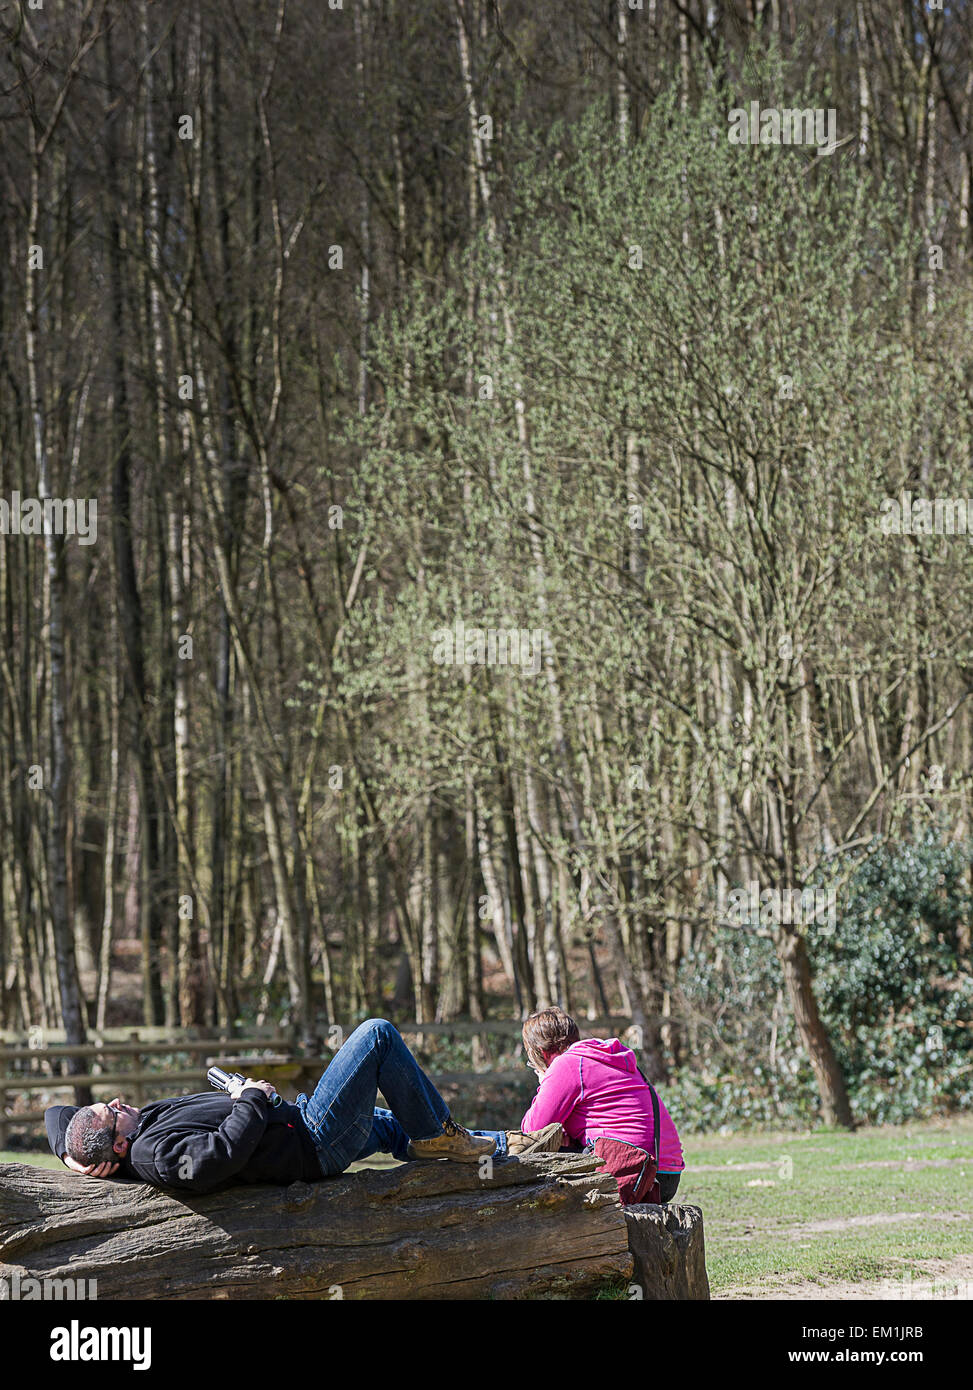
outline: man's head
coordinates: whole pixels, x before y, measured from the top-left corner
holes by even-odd
[[[546,1070],[553,1058],[581,1039],[575,1021],[559,1007],[554,1007],[532,1014],[523,1025],[523,1041],[530,1065],[542,1071]]]
[[[78,1163],[85,1166],[115,1161],[127,1152],[131,1136],[139,1124],[139,1110],[125,1104],[117,1097],[109,1102],[101,1102],[82,1108],[72,1117],[65,1135],[66,1153]]]

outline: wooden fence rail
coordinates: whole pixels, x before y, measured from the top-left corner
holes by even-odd
[[[295,1049],[298,1039],[296,1030],[267,1025],[262,1027],[248,1026],[243,1030],[192,1027],[172,1029],[158,1026],[114,1027],[89,1031],[94,1042],[83,1045],[102,1052],[114,1043],[172,1044],[187,1050],[189,1043],[228,1042],[245,1040],[263,1046],[286,1038],[291,1049]],[[458,1020],[447,1022],[423,1022],[407,1021],[395,1025],[405,1037],[427,1034],[463,1037],[494,1034],[519,1037],[522,1027],[521,1021],[514,1019]],[[82,1044],[69,1049],[64,1030],[37,1028],[28,1031],[0,1030],[0,1061],[9,1047],[23,1047],[33,1053],[59,1047],[76,1055],[83,1054]],[[587,1033],[596,1034],[633,1028],[633,1023],[630,1017],[618,1015],[579,1021]],[[316,1028],[321,1039],[326,1041],[335,1025],[321,1020]],[[653,1024],[676,1024],[678,1019],[661,1018],[649,1020]],[[349,1026],[342,1029],[342,1036],[349,1036],[354,1027]]]
[[[33,1030],[30,1034],[0,1031],[0,1150],[5,1146],[10,1127],[35,1126],[44,1120],[44,1110],[8,1112],[7,1095],[28,1092],[66,1093],[81,1085],[96,1088],[107,1098],[122,1087],[138,1106],[146,1100],[146,1087],[157,1093],[203,1087],[206,1069],[213,1064],[229,1066],[283,1085],[302,1075],[324,1070],[347,1033],[332,1034],[333,1047],[320,1045],[313,1053],[300,1050],[294,1034],[258,1029],[248,1030],[248,1036],[199,1036],[204,1030],[168,1030],[161,1028],[100,1030],[94,1041],[79,1045],[67,1044],[63,1030]],[[448,1023],[405,1022],[397,1025],[403,1036],[422,1039],[423,1035],[467,1037],[489,1036],[518,1037],[522,1028],[518,1020],[460,1021]],[[515,1070],[434,1071],[429,1073],[435,1085],[519,1085],[531,1080],[525,1067]],[[53,1069],[67,1058],[101,1060],[108,1058],[132,1059],[132,1067],[115,1064],[108,1070],[88,1070],[81,1074],[59,1074]],[[142,1066],[143,1059],[181,1053],[199,1059],[194,1067],[152,1072]],[[630,1019],[585,1020],[586,1031],[619,1033],[632,1026]],[[18,1070],[23,1063],[52,1067],[49,1072]]]

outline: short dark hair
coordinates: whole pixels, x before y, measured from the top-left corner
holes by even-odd
[[[82,1166],[97,1165],[114,1159],[111,1125],[104,1126],[95,1110],[91,1106],[82,1108],[72,1117],[67,1129],[65,1138],[67,1154]]]
[[[574,1020],[560,1008],[556,1006],[532,1014],[523,1025],[523,1042],[531,1064],[535,1066],[547,1066],[551,1057],[558,1055],[580,1039],[580,1033]]]

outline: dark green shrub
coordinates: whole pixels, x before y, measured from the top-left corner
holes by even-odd
[[[818,1003],[847,1081],[856,1118],[872,1123],[895,1122],[969,1107],[973,1100],[973,976],[964,944],[971,920],[970,845],[951,840],[943,827],[931,827],[892,846],[876,844],[864,860],[835,862],[832,880],[837,890],[837,927],[831,934],[809,929],[808,942]],[[817,1089],[780,988],[780,972],[770,939],[739,930],[722,932],[718,966],[711,947],[682,961],[678,990],[687,1013],[701,1019],[693,1058],[672,1072],[666,1102],[687,1128],[709,1129],[760,1124],[809,1124],[817,1117]]]
[[[856,1115],[877,1122],[900,1122],[920,1114],[968,1107],[973,1097],[973,1072],[970,1027],[973,1016],[973,978],[968,957],[963,959],[963,934],[971,920],[970,849],[931,827],[913,840],[890,847],[878,846],[838,890],[838,926],[831,938],[812,937],[809,941],[821,1008],[852,1091]]]

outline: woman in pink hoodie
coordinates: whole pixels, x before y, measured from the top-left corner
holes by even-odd
[[[531,1015],[523,1026],[523,1040],[529,1063],[541,1082],[533,1102],[521,1123],[522,1132],[531,1133],[559,1121],[568,1138],[584,1148],[600,1136],[621,1140],[653,1153],[654,1125],[651,1092],[638,1067],[634,1052],[616,1039],[581,1039],[577,1024],[561,1008],[551,1008]],[[659,1097],[660,1135],[658,1180],[663,1203],[673,1200],[685,1165],[680,1141],[671,1117]]]

